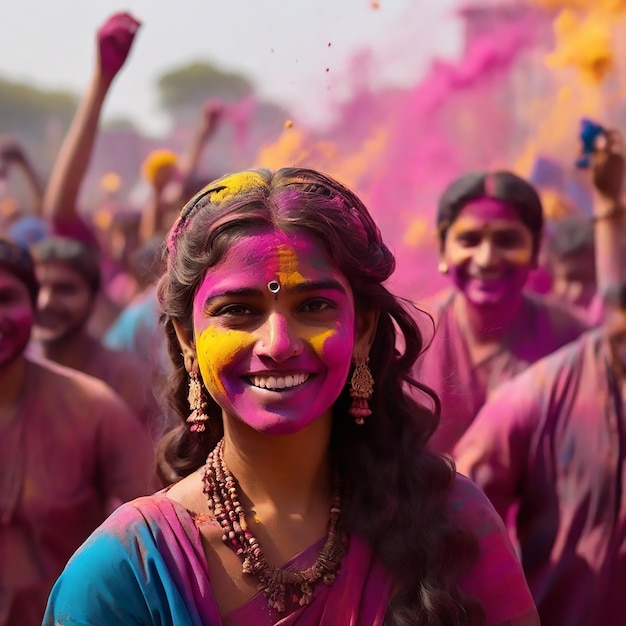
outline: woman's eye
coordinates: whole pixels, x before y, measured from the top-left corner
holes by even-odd
[[[229,305],[223,306],[211,314],[214,316],[241,317],[252,315],[254,313],[251,308],[245,305],[237,304],[233,304]]]
[[[457,243],[464,247],[474,247],[480,244],[481,236],[477,234],[465,234],[457,237]]]
[[[520,246],[524,244],[523,238],[516,233],[502,233],[496,238],[496,242],[499,247],[504,248],[515,248]]]
[[[333,308],[332,304],[328,301],[323,299],[316,299],[312,300],[309,300],[302,305],[302,309],[304,312],[313,313],[318,312],[327,311]]]

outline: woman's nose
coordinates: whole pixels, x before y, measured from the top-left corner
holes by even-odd
[[[492,241],[488,240],[484,240],[474,254],[474,260],[476,264],[483,268],[487,268],[493,265],[497,259],[497,252],[496,247]]]
[[[302,339],[298,334],[293,321],[289,320],[287,316],[281,313],[273,312],[267,318],[261,329],[261,335],[258,343],[257,354],[260,356],[267,356],[277,362],[282,362],[301,353],[303,349],[304,343]]]

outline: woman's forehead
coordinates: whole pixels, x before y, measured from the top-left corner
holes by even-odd
[[[212,293],[256,283],[263,284],[276,281],[284,288],[293,287],[305,281],[317,281],[332,277],[347,286],[348,282],[339,271],[322,245],[314,237],[304,234],[273,232],[245,236],[231,245],[222,260],[216,265],[208,270],[199,289],[199,295],[206,298]]]
[[[485,197],[467,203],[460,211],[453,223],[465,219],[470,219],[474,221],[480,221],[489,222],[498,221],[521,222],[519,214],[515,208],[509,203],[498,199]]]

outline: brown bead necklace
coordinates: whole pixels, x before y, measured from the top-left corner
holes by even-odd
[[[255,576],[258,580],[257,588],[267,598],[269,607],[279,612],[285,612],[288,599],[302,606],[310,603],[315,588],[320,581],[330,585],[338,574],[341,561],[346,549],[346,539],[336,531],[341,510],[341,500],[339,482],[335,483],[326,538],[323,546],[315,562],[305,570],[295,572],[270,565],[256,539],[249,529],[243,507],[240,502],[237,490],[237,483],[225,464],[223,457],[224,440],[222,439],[208,456],[203,475],[203,491],[207,497],[210,510],[223,531],[222,541],[242,559],[242,573]]]

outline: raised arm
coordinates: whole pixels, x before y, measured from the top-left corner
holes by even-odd
[[[40,179],[22,147],[17,141],[10,139],[0,140],[0,175],[5,175],[9,170],[14,169],[21,171],[27,183],[33,198],[32,212],[38,215],[41,215],[41,210],[43,198],[43,186]]]
[[[500,515],[505,518],[510,507],[519,500],[521,493],[521,482],[526,470],[532,437],[541,414],[541,405],[538,399],[537,391],[543,371],[536,364],[533,369],[503,385],[483,407],[474,421],[455,447],[453,453],[458,471],[472,479],[484,492]]]
[[[182,156],[180,165],[180,169],[183,189],[197,173],[200,160],[209,140],[215,133],[223,116],[224,110],[224,106],[220,101],[214,100],[209,100],[203,107],[199,122],[189,143],[186,151]]]
[[[591,164],[591,174],[595,192],[593,210],[595,238],[596,272],[598,293],[602,296],[608,288],[621,282],[626,275],[623,243],[626,232],[625,208],[622,196],[624,173],[624,148],[622,134],[615,130],[608,130],[597,140]]]
[[[203,153],[209,141],[214,134],[223,116],[224,108],[223,104],[216,100],[210,100],[204,105],[200,119],[186,150],[177,164],[177,176],[165,170],[150,181],[152,187],[150,199],[143,212],[140,228],[140,239],[143,243],[157,234],[166,232],[172,225],[167,221],[189,198],[184,196],[198,171],[200,161]]]
[[[97,58],[94,72],[89,85],[79,105],[54,165],[46,191],[43,205],[44,217],[54,221],[74,220],[78,218],[77,203],[79,190],[88,167],[97,133],[102,106],[112,82],[126,60],[140,23],[127,13],[116,13],[97,32]]]

